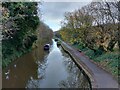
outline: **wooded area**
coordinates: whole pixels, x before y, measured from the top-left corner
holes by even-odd
[[[83,51],[85,51],[86,55],[88,55],[91,59],[95,59],[97,61],[101,62],[102,66],[103,66],[105,62],[105,66],[106,65],[114,62],[114,65],[109,66],[111,67],[115,67],[115,70],[114,68],[113,73],[117,73],[116,76],[118,73],[118,60],[120,59],[118,55],[118,50],[120,51],[120,26],[119,20],[120,20],[119,16],[120,10],[119,5],[120,7],[120,3],[116,1],[114,2],[106,2],[100,1],[102,2],[92,2],[89,4],[81,8],[82,9],[75,10],[72,12],[66,12],[64,16],[64,20],[61,23],[61,27],[60,31],[55,32],[56,34],[56,36],[78,48]],[[106,55],[103,60],[102,55]],[[89,48],[89,53],[86,53],[87,51]],[[113,54],[110,53],[113,52],[115,53],[111,53]],[[117,51],[115,52],[113,51]],[[111,63],[108,63],[109,62]]]
[[[118,27],[119,21],[118,15],[119,10],[118,9],[119,3],[117,2],[92,2],[91,4],[81,8],[81,9],[76,10],[73,12],[66,12],[65,15],[65,19],[60,23],[62,23],[62,27],[60,31],[61,36],[63,40],[68,41],[73,44],[77,43],[84,46],[85,47],[87,47],[95,51],[96,53],[96,50],[108,51],[108,50],[112,51],[116,43],[118,43],[119,48],[120,48],[120,44],[119,31],[120,31]]]
[[[44,32],[40,32],[40,29],[41,29],[47,33],[48,33],[52,34],[52,30],[47,30],[50,28],[43,23],[42,22],[38,16],[38,9],[37,2],[3,2],[2,5],[2,24],[3,28],[2,33],[3,36],[2,41],[2,66],[5,67],[12,61],[19,57],[27,52],[32,50],[33,43],[35,43],[39,36],[38,33],[42,33],[42,34],[39,35],[44,35],[49,38],[50,35],[44,34],[43,33]],[[43,29],[41,28],[39,28],[40,27],[40,24]],[[39,29],[38,31],[38,27]]]

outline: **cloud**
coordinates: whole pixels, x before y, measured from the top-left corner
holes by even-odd
[[[75,10],[76,9],[81,8],[81,7],[86,5],[87,4],[89,3],[87,2],[43,2],[42,5],[39,6],[40,10],[41,8],[42,16],[42,20],[51,28],[55,31],[59,29],[60,27],[60,21],[64,19],[64,13],[67,12],[71,12]]]

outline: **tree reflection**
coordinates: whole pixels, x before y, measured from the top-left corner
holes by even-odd
[[[35,79],[32,77],[31,77],[26,86],[26,88],[40,88],[40,86],[41,80],[45,78],[45,71],[47,67],[48,63],[47,62],[47,58],[46,57],[48,56],[45,56],[43,61],[39,61],[35,62],[38,64],[38,73],[37,71],[38,75],[38,77],[39,78]]]
[[[75,64],[69,55],[66,53],[61,49],[62,53],[63,51],[64,60],[64,64],[68,73],[69,73],[69,75],[66,80],[63,80],[59,82],[59,87],[64,88],[89,88],[90,90],[90,85],[86,77],[83,75],[82,70],[80,70],[77,66],[76,64],[75,66]]]

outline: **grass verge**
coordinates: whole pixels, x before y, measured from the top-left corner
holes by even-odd
[[[118,80],[118,76],[119,72],[118,74],[119,70],[118,72],[119,68],[118,70],[119,65],[118,60],[120,60],[119,53],[119,51],[117,49],[112,52],[108,52],[101,54],[103,55],[98,55],[96,56],[93,51],[88,48],[86,48],[82,49],[81,46],[75,45],[73,46],[78,49],[79,49],[83,52],[85,52],[83,53],[87,56],[94,62],[98,65],[105,70],[110,73]]]

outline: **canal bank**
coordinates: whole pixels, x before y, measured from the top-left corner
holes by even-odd
[[[57,47],[57,43],[53,40],[53,45],[51,47],[50,52],[46,58],[44,59],[45,61],[46,62],[41,65],[42,64],[38,64],[39,68],[38,66],[38,74],[39,78],[35,79],[35,78],[30,79],[28,82],[26,87],[29,88],[81,88],[83,89],[88,88],[86,89],[91,90],[90,85],[90,84],[87,79],[79,69],[73,61],[71,57],[66,53],[64,51],[61,47]]]
[[[57,47],[57,45],[55,41],[53,39],[53,43],[49,51],[43,51],[43,47],[38,48],[20,58],[13,63],[7,68],[3,71],[3,84],[3,88],[80,88],[84,89],[86,88],[89,90],[91,90],[90,85],[90,84],[87,79],[81,71],[76,65],[73,61],[71,57],[66,53],[64,51],[62,48],[63,47]]]
[[[100,88],[109,88],[118,89],[119,85],[118,87],[118,82],[113,78],[114,77],[102,69],[100,68],[95,64],[91,62],[88,58],[84,57],[81,53],[65,43],[66,42],[61,41],[61,45],[64,50],[72,57],[74,61],[80,69],[82,69],[84,73],[88,76],[88,80],[90,80],[92,88],[97,88],[95,89]]]
[[[48,52],[44,52],[43,47],[42,45],[38,45],[40,46],[34,49],[30,52],[25,54],[25,55],[22,56],[17,59],[4,69],[2,71],[2,88],[25,88],[26,84],[31,77],[35,78],[39,77],[37,75],[38,61],[42,63],[44,59],[44,57],[48,55],[50,53]]]

